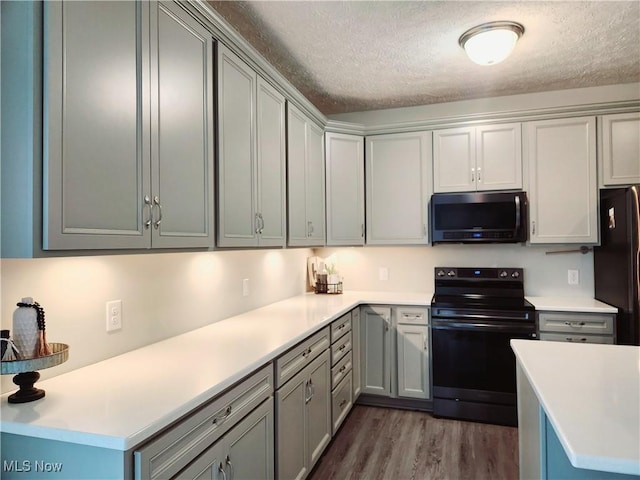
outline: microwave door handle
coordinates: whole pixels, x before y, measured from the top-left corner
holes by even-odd
[[[514,232],[517,236],[518,231],[520,230],[521,218],[521,216],[520,197],[516,195],[514,198],[515,204],[515,232]]]

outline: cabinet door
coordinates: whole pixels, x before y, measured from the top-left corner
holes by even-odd
[[[367,235],[366,240],[367,244],[391,245],[398,244],[426,244],[428,240],[428,204],[431,193],[430,165],[431,165],[432,140],[431,132],[417,132],[368,137],[366,145],[366,177]]]
[[[325,241],[325,223],[324,214],[325,210],[324,181],[324,150],[323,131],[306,117],[299,109],[288,102],[287,109],[287,177],[288,199],[288,246],[323,246]]]
[[[151,74],[151,136],[152,188],[149,194],[153,202],[152,247],[207,247],[214,245],[214,211],[213,202],[214,148],[213,133],[215,124],[213,110],[213,41],[210,33],[200,24],[175,3],[151,3]]]
[[[612,115],[605,115],[599,118],[602,140],[601,164],[602,184],[606,186],[640,184],[640,113],[635,112]]]
[[[257,479],[272,480],[274,476],[273,400],[271,398],[261,405],[231,430],[224,439],[226,454],[224,461],[226,472],[226,476],[219,476],[220,480],[226,479],[231,480],[250,480]]]
[[[255,209],[256,201],[256,183],[255,166],[256,158],[255,115],[257,74],[237,56],[222,45],[218,44],[218,127],[219,131],[218,146],[218,246],[257,246]]]
[[[296,107],[289,103],[287,107],[287,178],[288,200],[288,244],[292,246],[305,245],[308,241],[306,204],[307,136],[307,119]]]
[[[595,117],[579,117],[577,118],[530,122],[526,124],[526,151],[528,156],[530,215],[530,243],[596,243],[598,239],[598,219],[596,163]]]
[[[144,204],[144,196],[150,189],[149,108],[149,44],[148,40],[149,2],[44,2],[44,90],[45,110],[43,129],[44,140],[43,249],[145,248],[150,246],[151,232],[143,227],[149,214]]]
[[[390,354],[391,346],[391,315],[389,307],[363,307],[361,311],[361,359],[362,393],[390,396],[391,376]]]
[[[361,328],[360,309],[358,308],[352,310],[352,361],[353,365],[352,367],[353,389],[353,401],[355,402],[360,394],[361,390]]]
[[[522,156],[521,123],[482,126],[476,128],[476,185],[478,190],[522,189]]]
[[[325,137],[326,171],[327,245],[364,245],[364,153],[363,140],[362,136],[333,133],[327,133]]]
[[[398,378],[398,396],[411,398],[426,399],[430,398],[429,359],[429,349],[428,326],[422,325],[417,325],[397,324],[397,356]]]
[[[285,246],[286,232],[285,210],[286,206],[285,169],[285,98],[264,80],[258,76],[257,105],[257,193],[258,203],[257,212],[258,216],[259,246]]]
[[[331,402],[330,367],[330,358],[328,349],[305,369],[309,379],[309,395],[307,403],[307,430],[306,434],[307,448],[307,468],[309,472],[318,460],[331,440],[332,427]]]
[[[307,126],[307,163],[305,184],[306,186],[306,203],[307,223],[309,228],[308,245],[317,246],[325,246],[325,172],[324,149],[324,130],[312,122],[308,121]]]
[[[225,463],[225,456],[222,441],[215,443],[191,463],[174,478],[176,480],[211,480],[221,478]]]
[[[308,380],[305,369],[289,381],[275,393],[276,413],[276,453],[277,457],[276,468],[278,479],[300,479],[305,478],[308,472],[307,465],[306,418],[306,403],[309,395]]]
[[[434,168],[434,193],[446,192],[475,191],[476,187],[475,175],[476,157],[476,135],[474,127],[466,127],[434,131],[433,136]]]

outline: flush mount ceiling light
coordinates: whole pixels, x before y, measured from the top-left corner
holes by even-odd
[[[480,65],[494,65],[506,59],[514,48],[517,41],[524,32],[524,28],[521,24],[509,21],[497,21],[483,24],[472,28],[463,33],[459,40],[460,46],[464,49],[471,60]]]

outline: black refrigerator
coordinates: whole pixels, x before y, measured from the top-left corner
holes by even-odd
[[[600,210],[601,246],[594,248],[594,264],[595,298],[618,308],[616,335],[616,344],[640,345],[640,206],[640,185],[630,187],[600,190]]]

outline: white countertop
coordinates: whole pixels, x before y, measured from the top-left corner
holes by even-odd
[[[511,344],[516,356],[538,399],[553,426],[569,460],[576,468],[640,475],[640,347],[615,345],[579,344],[540,341],[512,340]]]
[[[303,295],[272,304],[148,346],[36,383],[37,387],[46,389],[45,399],[23,404],[8,404],[6,394],[1,397],[0,431],[10,433],[82,444],[125,451],[137,445],[193,409],[221,392],[359,304],[430,305],[432,293],[346,292],[340,295]]]
[[[573,312],[596,313],[617,313],[617,308],[592,298],[584,297],[546,297],[526,296],[525,298],[535,306],[536,310],[543,311],[562,311]]]

